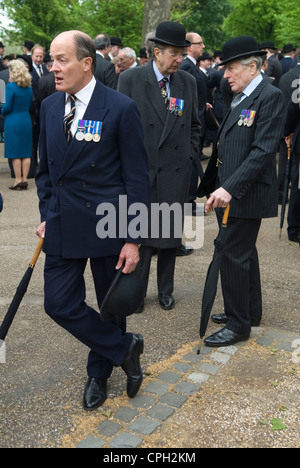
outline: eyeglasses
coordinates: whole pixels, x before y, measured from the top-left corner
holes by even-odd
[[[177,60],[178,58],[182,58],[182,59],[186,58],[188,54],[187,53],[175,52],[171,52],[171,53],[167,51],[164,49],[159,49],[164,53],[166,53],[175,60],[175,59]]]
[[[205,44],[201,41],[202,42],[192,43],[190,44],[192,45],[203,45]]]

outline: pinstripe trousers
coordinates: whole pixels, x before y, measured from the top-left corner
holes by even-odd
[[[262,315],[262,300],[260,276],[258,255],[256,247],[256,242],[261,223],[261,219],[244,219],[229,217],[228,221],[224,251],[222,259],[220,274],[224,305],[224,310],[229,319],[226,327],[234,332],[242,334],[248,334],[251,330],[251,318],[260,319]],[[222,221],[223,210],[216,209],[218,222]]]

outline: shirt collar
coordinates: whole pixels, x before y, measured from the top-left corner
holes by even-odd
[[[155,61],[153,61],[153,67],[157,80],[157,81],[161,81],[164,77],[164,76],[158,69],[156,65]],[[166,78],[170,79],[170,75],[166,77]]]
[[[197,62],[196,59],[193,57],[189,55],[186,57],[189,58],[196,66]]]
[[[93,76],[90,82],[83,88],[74,95],[76,95],[76,99],[80,100],[81,102],[87,106],[88,105],[94,90],[96,83],[95,77]],[[68,98],[69,97],[69,93],[66,93],[66,102]]]
[[[260,74],[252,80],[246,87],[243,91],[243,94],[247,96],[251,96],[250,95],[260,83],[263,79],[262,75]]]

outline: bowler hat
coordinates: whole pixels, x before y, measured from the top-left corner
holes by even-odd
[[[3,48],[5,47],[1,41],[0,43],[0,47]]]
[[[260,50],[265,49],[272,49],[276,50],[278,48],[276,47],[275,46],[275,45],[273,41],[266,41],[262,42],[259,46],[259,48]]]
[[[292,51],[294,51],[297,49],[292,45],[294,44],[292,44],[288,43],[290,44],[285,44],[283,47],[282,52],[283,54],[288,53]]]
[[[110,38],[110,42],[112,46],[116,45],[122,47],[123,47],[123,46],[122,42],[120,38],[115,36],[111,36]]]
[[[17,54],[16,59],[21,59],[27,63],[29,67],[29,72],[31,73],[33,69],[32,64],[32,60],[31,56],[26,54],[21,54],[23,55],[18,55]]]
[[[25,40],[24,45],[23,43],[23,47],[25,47],[29,50],[31,50],[33,48],[34,44],[35,43],[29,40]]]
[[[112,282],[100,308],[100,315],[102,320],[107,321],[119,317],[125,317],[131,315],[137,311],[144,299],[144,283],[138,268],[133,272],[129,274],[124,274],[122,271],[125,265],[125,261],[123,266],[118,270]]]
[[[202,55],[197,58],[197,62],[198,62],[202,60],[212,60],[213,58],[209,53],[205,52],[203,52]]]
[[[176,47],[188,47],[192,44],[186,40],[186,32],[185,27],[181,24],[177,22],[166,21],[159,24],[156,29],[156,37],[152,38],[148,40],[159,44],[168,45]]]
[[[229,40],[225,43],[222,50],[223,60],[219,65],[221,66],[233,61],[239,60],[245,58],[252,56],[261,56],[265,55],[265,51],[260,50],[257,41],[251,36],[239,36]]]

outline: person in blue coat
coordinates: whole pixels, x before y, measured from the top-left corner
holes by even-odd
[[[12,190],[22,190],[28,188],[27,178],[30,166],[32,151],[32,126],[30,114],[29,112],[32,104],[32,98],[33,94],[31,84],[31,76],[26,67],[20,60],[12,60],[9,64],[9,82],[6,86],[6,102],[2,105],[1,112],[5,117],[4,124],[5,141],[4,152],[4,157],[12,160],[13,167],[15,175],[15,183],[9,188]]]
[[[140,365],[140,355],[143,351],[143,335],[126,332],[126,321],[122,319],[103,321],[97,311],[85,302],[84,272],[88,261],[91,267],[99,310],[116,272],[125,263],[123,274],[131,274],[139,263],[139,245],[143,239],[129,228],[132,218],[128,209],[137,205],[148,207],[150,196],[150,184],[147,153],[144,145],[142,127],[138,109],[134,101],[105,86],[94,77],[96,62],[96,51],[92,38],[80,31],[64,31],[52,41],[50,52],[53,62],[52,70],[55,76],[56,92],[42,101],[40,116],[41,128],[39,150],[40,163],[36,181],[38,191],[41,223],[37,230],[37,235],[44,238],[44,251],[46,255],[44,275],[45,311],[56,322],[90,349],[87,366],[88,378],[84,393],[83,403],[85,410],[94,410],[103,404],[107,396],[107,381],[115,366],[121,366],[127,377],[127,395],[132,398],[136,395],[141,385],[143,377]],[[105,221],[105,209],[112,214],[112,221],[108,223],[107,232],[101,229]],[[122,220],[119,229],[114,230],[121,215]],[[120,202],[127,200],[128,211]]]

